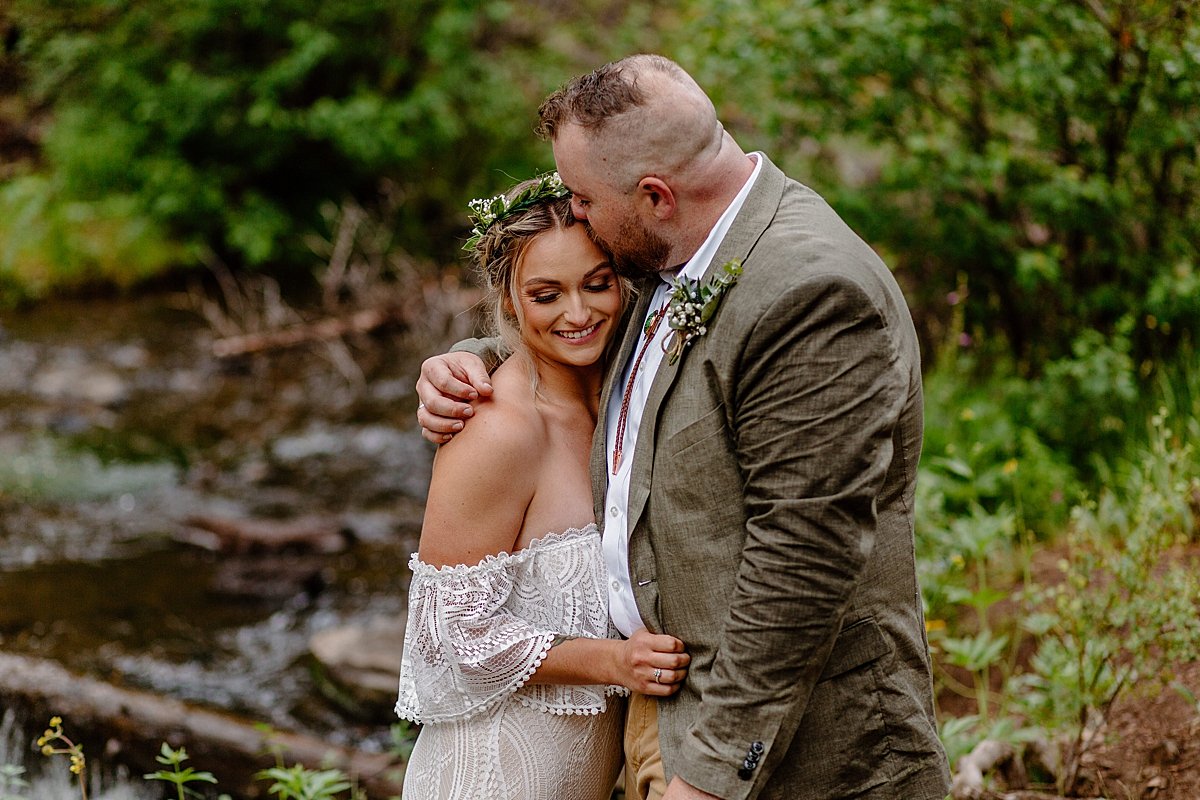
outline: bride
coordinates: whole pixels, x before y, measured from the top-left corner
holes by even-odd
[[[492,374],[493,395],[475,402],[473,423],[438,450],[417,554],[412,555],[409,615],[401,671],[398,715],[423,725],[404,777],[404,800],[572,798],[576,800],[608,800],[621,765],[624,694],[630,690],[660,697],[676,692],[689,660],[679,639],[640,630],[631,639],[619,639],[607,616],[607,581],[593,509],[589,458],[608,346],[618,329],[627,292],[607,257],[572,216],[567,191],[553,174],[517,185],[503,197],[471,203],[477,223],[468,245],[483,276],[496,330],[513,355]]]

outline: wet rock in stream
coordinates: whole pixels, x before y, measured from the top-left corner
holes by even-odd
[[[382,720],[391,719],[397,694],[398,668],[403,648],[405,621],[401,616],[373,618],[365,623],[334,627],[319,631],[312,636],[309,644],[312,654],[334,686],[333,699],[360,713]]]

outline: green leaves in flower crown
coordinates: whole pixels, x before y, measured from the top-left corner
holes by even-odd
[[[565,197],[570,194],[556,171],[542,176],[533,184],[521,191],[510,200],[501,195],[490,198],[479,198],[468,201],[469,216],[474,222],[471,235],[463,246],[463,250],[473,250],[485,233],[497,222],[546,201]]]

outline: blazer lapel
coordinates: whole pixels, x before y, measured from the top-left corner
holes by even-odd
[[[784,174],[760,153],[759,158],[765,159],[758,179],[705,271],[702,282],[706,282],[729,261],[736,258],[746,261],[754,246],[774,217],[781,201],[786,179]],[[686,347],[674,365],[663,359],[651,385],[637,439],[631,471],[628,509],[629,531],[634,530],[644,509],[650,490],[656,431],[662,405],[692,347]],[[729,291],[737,291],[736,284]],[[721,314],[718,306],[716,317]]]

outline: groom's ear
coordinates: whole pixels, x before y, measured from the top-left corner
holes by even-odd
[[[646,176],[639,181],[637,190],[639,206],[660,221],[666,220],[673,216],[676,209],[676,200],[672,189],[662,179],[652,176]]]

